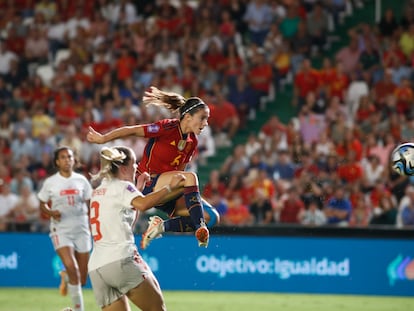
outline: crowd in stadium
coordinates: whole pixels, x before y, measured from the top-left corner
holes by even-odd
[[[222,225],[240,226],[279,223],[365,227],[371,225],[414,226],[414,181],[393,172],[389,165],[389,153],[399,142],[414,141],[413,83],[414,29],[414,3],[408,1],[401,17],[396,18],[392,10],[386,10],[378,24],[361,23],[349,29],[344,45],[331,57],[327,56],[334,36],[350,8],[356,11],[363,1],[339,0],[254,0],[156,1],[106,0],[84,1],[48,0],[34,1],[16,0],[0,2],[0,47],[0,230],[35,231],[47,230],[47,220],[40,216],[37,195],[42,183],[54,170],[52,155],[56,146],[68,146],[75,151],[80,171],[88,177],[99,169],[99,146],[85,141],[89,125],[103,133],[124,125],[149,123],[170,116],[169,110],[141,106],[143,92],[153,85],[163,90],[202,98],[210,107],[209,127],[200,136],[200,149],[192,167],[203,166],[217,147],[231,145],[234,136],[269,105],[294,105],[297,114],[286,124],[273,114],[258,134],[251,134],[244,145],[233,145],[233,150],[221,167],[213,171],[202,193],[221,213]],[[110,144],[130,146],[140,157],[145,140],[134,137],[116,141]],[[278,103],[278,94],[289,84],[293,85],[293,101]],[[315,57],[323,60],[320,68],[313,67],[312,61]]]

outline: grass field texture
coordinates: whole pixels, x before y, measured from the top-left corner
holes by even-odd
[[[414,297],[355,296],[345,295],[312,295],[265,293],[206,292],[164,291],[167,307],[169,311],[268,311],[284,310],[289,311],[372,311],[397,311],[414,310]],[[70,306],[70,299],[59,295],[57,290],[52,289],[14,288],[0,288],[0,311],[59,311],[65,307]],[[84,290],[85,311],[99,311],[100,309],[96,306],[91,289]],[[138,310],[134,305],[131,310]]]

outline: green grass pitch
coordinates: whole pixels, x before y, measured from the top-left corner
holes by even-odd
[[[194,310],[201,311],[273,311],[277,310],[300,311],[330,311],[334,310],[341,311],[381,311],[412,310],[414,303],[414,297],[357,296],[345,295],[310,295],[294,294],[230,292],[164,291],[167,309],[171,311],[190,311]],[[0,288],[0,311],[59,311],[65,307],[70,306],[70,298],[60,296],[57,289],[19,288]],[[98,311],[101,309],[96,306],[91,289],[84,290],[85,310],[90,311]],[[131,310],[138,310],[134,305]]]

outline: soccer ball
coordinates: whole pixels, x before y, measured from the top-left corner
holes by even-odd
[[[398,146],[392,151],[391,156],[392,167],[394,171],[401,175],[406,176],[414,176],[414,143],[405,143]]]

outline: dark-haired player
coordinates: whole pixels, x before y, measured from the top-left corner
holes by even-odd
[[[163,203],[155,207],[167,213],[170,218],[164,221],[158,215],[150,218],[149,225],[141,240],[141,247],[145,249],[154,238],[158,237],[164,232],[179,232],[194,231],[200,247],[208,247],[209,233],[207,226],[211,227],[218,222],[218,213],[211,205],[201,198],[198,183],[198,178],[195,173],[185,171],[186,164],[190,161],[197,147],[197,136],[207,124],[210,112],[208,107],[199,97],[193,97],[186,99],[177,93],[164,92],[152,86],[150,93],[146,92],[142,102],[146,105],[151,104],[165,107],[170,110],[179,114],[178,118],[165,119],[149,124],[127,126],[113,130],[105,134],[101,134],[90,128],[87,138],[89,142],[102,144],[115,139],[132,135],[149,138],[137,169],[140,174],[147,172],[151,178],[143,191],[144,194],[160,189],[169,183],[173,175],[179,172],[185,176],[182,187],[165,196]]]
[[[54,151],[54,163],[58,171],[53,175],[47,178],[44,182],[38,194],[40,202],[40,209],[46,214],[50,216],[50,236],[54,248],[61,260],[65,269],[62,273],[61,295],[66,295],[67,290],[72,300],[74,311],[84,311],[83,295],[81,286],[86,284],[87,276],[87,266],[89,258],[89,253],[92,247],[91,234],[89,224],[89,203],[92,193],[92,188],[86,177],[73,171],[75,163],[74,154],[70,148],[66,147],[60,147]]]

